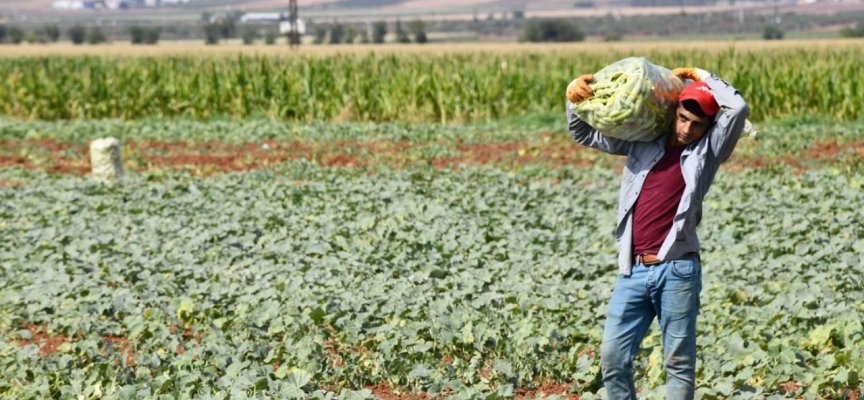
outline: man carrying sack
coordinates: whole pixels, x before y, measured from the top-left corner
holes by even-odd
[[[699,311],[702,273],[697,228],[701,220],[703,199],[712,183],[719,167],[733,152],[751,110],[738,91],[727,82],[703,70],[694,68],[677,68],[671,73],[681,79],[695,81],[681,91],[675,113],[675,121],[667,134],[648,142],[627,141],[606,136],[583,121],[572,112],[568,112],[569,130],[577,143],[616,155],[627,156],[620,193],[616,234],[619,250],[619,272],[609,305],[600,356],[604,384],[609,399],[636,399],[632,366],[642,341],[653,320],[657,317],[662,333],[664,364],[667,376],[667,400],[694,399],[696,356],[696,320]],[[578,78],[567,87],[567,99],[576,105],[594,95],[589,85],[595,77],[589,73]]]

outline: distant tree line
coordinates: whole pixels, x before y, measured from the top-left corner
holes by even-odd
[[[107,38],[106,36],[100,27],[95,27],[87,28],[81,25],[76,25],[68,29],[67,35],[75,45],[80,45],[86,42],[86,43],[94,45],[107,42]]]
[[[584,32],[577,27],[573,22],[567,19],[540,19],[536,20],[530,20],[525,27],[522,40],[533,42],[575,42],[582,41],[586,38]]]
[[[382,44],[386,42],[389,29],[387,22],[383,21],[377,21],[364,28],[356,25],[348,25],[337,23],[326,25],[315,25],[313,31],[313,44],[352,44],[356,43],[367,44]],[[406,30],[400,19],[395,22],[394,27],[395,43],[414,43],[422,44],[430,42],[426,30],[426,23],[418,18],[409,22]]]
[[[448,33],[470,33],[473,37],[531,41],[577,41],[589,37],[599,37],[608,41],[622,40],[629,35],[659,36],[678,35],[759,35],[768,40],[782,39],[789,32],[846,25],[839,33],[842,37],[864,37],[864,12],[847,12],[835,14],[742,14],[735,12],[696,14],[681,13],[670,15],[614,15],[568,18],[558,20],[526,18],[523,11],[508,13],[498,13],[474,20],[419,20],[390,22],[380,21],[368,23],[349,22],[343,23],[326,23],[307,20],[307,27],[310,40],[316,43],[427,43],[430,39],[427,32]],[[182,22],[163,27],[143,26],[134,23],[100,26],[74,25],[70,23],[42,24],[34,22],[0,25],[0,43],[51,43],[66,39],[78,44],[128,40],[135,44],[154,44],[163,40],[193,39],[215,44],[232,39],[241,38],[245,44],[262,40],[273,45],[280,37],[278,23],[258,24],[243,24],[239,22],[239,11],[218,16],[203,12],[201,20]],[[589,5],[590,0],[576,2]]]
[[[258,26],[252,25],[243,27],[238,25],[242,13],[230,13],[218,18],[214,18],[209,12],[202,13],[202,19],[205,23],[203,29],[205,43],[209,45],[215,45],[219,43],[239,36],[244,44],[249,45],[254,43],[263,37],[266,44],[271,45],[275,44],[279,36],[277,27],[262,28]]]
[[[134,26],[129,29],[132,44],[157,44],[159,41],[161,33],[161,27],[148,27]]]
[[[57,42],[60,37],[60,29],[55,25],[47,25],[37,30],[27,33],[19,27],[14,26],[10,27],[0,24],[0,43],[4,43],[8,39],[9,42],[13,44],[19,44],[25,41],[29,43],[50,43]]]
[[[628,35],[662,36],[699,34],[710,35],[730,35],[745,34],[758,35],[764,33],[765,25],[774,25],[784,32],[811,30],[846,24],[854,24],[864,19],[864,12],[849,12],[833,14],[808,14],[782,13],[778,15],[780,23],[776,23],[773,14],[749,14],[743,15],[738,12],[723,12],[696,14],[683,12],[669,15],[616,15],[611,13],[604,16],[576,17],[564,19],[576,25],[586,36],[600,37],[609,40]],[[518,37],[524,39],[529,24],[536,23],[537,18],[519,19],[507,19],[499,18],[494,20],[458,21],[429,21],[429,30],[437,32],[472,32],[481,37]],[[847,34],[854,32],[855,28],[847,28]]]
[[[279,34],[272,30],[267,30],[262,34],[257,28],[251,27],[247,27],[242,36],[242,40],[244,44],[249,45],[253,44],[259,39],[263,36],[265,44],[270,45],[275,44]]]
[[[222,40],[226,41],[230,38],[236,37],[236,25],[233,19],[226,19],[221,21],[208,22],[204,27],[205,41],[206,44],[211,45],[218,44]]]
[[[864,37],[864,21],[861,21],[856,24],[854,28],[843,28],[840,32],[841,37],[852,38],[859,38]]]
[[[769,24],[764,27],[762,37],[766,40],[779,40],[783,39],[785,33],[780,27],[774,24]]]

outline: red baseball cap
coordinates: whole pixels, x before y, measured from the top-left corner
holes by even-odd
[[[694,82],[683,89],[679,96],[679,101],[690,100],[696,101],[704,114],[709,117],[713,117],[718,113],[720,108],[713,95],[709,86],[703,82]]]

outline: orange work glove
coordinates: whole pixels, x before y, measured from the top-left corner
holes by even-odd
[[[588,84],[594,80],[594,76],[591,74],[585,74],[572,81],[567,87],[566,94],[567,99],[574,103],[579,103],[594,95],[593,90]]]
[[[689,79],[698,82],[702,81],[710,75],[710,73],[704,70],[696,68],[675,68],[672,72],[673,75],[683,80]]]

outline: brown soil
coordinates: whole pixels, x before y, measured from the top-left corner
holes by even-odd
[[[39,356],[45,356],[59,352],[58,351],[58,347],[63,344],[69,342],[69,338],[61,334],[55,335],[49,334],[46,327],[27,324],[22,327],[28,330],[33,339],[22,339],[17,342],[18,346],[23,347],[30,345],[39,345]]]
[[[565,397],[568,400],[577,400],[580,398],[580,394],[569,393],[570,385],[562,383],[546,382],[534,389],[517,389],[515,395],[514,400],[522,400],[526,398],[534,398],[541,394],[545,396],[558,395]]]
[[[377,384],[365,387],[368,389],[376,396],[384,400],[430,400],[445,397],[443,394],[435,395],[430,395],[427,393],[412,393],[404,388],[397,386],[392,386],[382,382]]]
[[[792,393],[800,389],[804,385],[800,382],[798,382],[793,380],[786,383],[779,385],[781,389],[787,393]]]
[[[17,166],[26,166],[27,161],[24,157],[18,156],[0,155],[0,166],[4,167]]]
[[[195,342],[200,342],[202,338],[202,332],[194,332],[190,327],[186,327],[183,332],[182,336],[185,341],[189,341],[194,338]],[[177,334],[178,330],[176,325],[173,324],[169,326],[169,332],[172,334]]]
[[[372,167],[379,165],[401,167],[414,163],[429,165],[439,168],[457,167],[464,165],[501,164],[515,166],[534,164],[565,165],[588,165],[592,162],[581,157],[582,149],[576,146],[563,146],[562,139],[557,139],[538,144],[522,143],[440,144],[450,149],[454,156],[422,156],[423,149],[431,145],[405,142],[347,140],[334,142],[295,141],[232,144],[220,142],[170,142],[129,140],[123,143],[124,166],[132,171],[184,168],[201,175],[223,172],[262,169],[292,160],[305,159],[327,167]],[[0,145],[6,154],[0,153],[0,166],[18,166],[28,169],[40,169],[54,173],[84,175],[90,171],[88,146],[74,145],[43,139],[39,140],[12,140],[0,141]],[[28,157],[20,155],[25,149]],[[412,157],[411,150],[417,150]]]
[[[324,353],[326,353],[326,358],[329,359],[329,364],[331,368],[341,368],[345,367],[346,363],[340,355],[338,349],[338,342],[333,338],[329,338],[323,349]]]
[[[417,393],[400,386],[390,383],[380,382],[376,384],[367,386],[364,388],[370,390],[372,394],[384,400],[435,400],[452,396],[453,392],[449,387],[445,387],[444,392],[433,395],[421,392]],[[523,400],[526,398],[534,398],[542,394],[545,396],[560,395],[564,397],[568,400],[578,400],[581,395],[569,392],[570,385],[563,383],[548,382],[541,385],[530,388],[519,388],[515,390],[514,400]],[[332,385],[325,385],[323,389],[331,392],[338,393],[340,388]]]
[[[799,173],[803,172],[814,165],[829,163],[835,160],[840,153],[844,151],[851,151],[855,154],[864,157],[864,140],[843,144],[842,148],[837,142],[831,142],[817,143],[812,147],[802,154],[794,156],[790,155],[782,156],[776,159],[770,159],[751,157],[740,157],[736,158],[734,154],[730,160],[730,164],[735,170],[746,169],[763,168],[769,165],[779,163],[784,164],[789,166]]]
[[[430,155],[428,150],[434,145],[401,141],[363,141],[353,140],[326,142],[304,141],[271,141],[236,144],[210,141],[198,142],[127,141],[123,143],[124,167],[132,171],[142,171],[168,169],[186,169],[197,175],[208,175],[214,173],[262,169],[293,160],[305,159],[326,167],[360,167],[372,169],[380,165],[399,168],[414,164],[431,166],[435,168],[459,168],[463,166],[491,165],[514,168],[535,165],[553,167],[586,167],[597,164],[620,171],[623,163],[621,157],[604,155],[574,144],[568,138],[556,137],[546,132],[531,142],[494,142],[466,144],[461,141],[434,144],[448,151],[441,155]],[[41,139],[37,140],[0,140],[0,167],[19,167],[44,170],[53,173],[83,175],[91,170],[87,146]],[[812,167],[832,163],[841,152],[849,150],[864,158],[864,141],[858,141],[841,146],[836,143],[818,143],[802,154],[782,156],[770,159],[733,155],[727,167],[734,170],[761,168],[779,163],[788,165],[800,172]],[[1,186],[14,186],[3,182]]]
[[[17,341],[17,346],[24,347],[30,345],[35,345],[39,346],[39,356],[47,356],[57,353],[59,348],[62,344],[74,341],[75,340],[61,334],[49,334],[47,327],[28,324],[26,324],[21,327],[27,329],[30,333],[33,339],[21,339]],[[127,366],[132,366],[136,365],[135,358],[135,353],[128,338],[114,335],[104,335],[100,339],[110,346],[117,347],[126,355],[125,361]],[[182,335],[185,342],[194,339],[193,347],[201,341],[202,333],[200,332],[193,334],[192,330],[187,328]],[[175,350],[176,354],[185,354],[185,349],[179,344]],[[169,328],[172,334],[176,334],[177,328],[172,324]],[[101,347],[100,352],[104,355],[108,354],[106,347]]]
[[[135,366],[135,355],[130,345],[128,338],[121,337],[109,335],[107,336],[103,336],[102,339],[114,346],[119,346],[122,352],[126,353],[126,366]]]
[[[87,146],[75,145],[68,143],[59,142],[49,139],[29,139],[27,140],[0,140],[0,149],[13,154],[0,154],[0,167],[22,167],[28,169],[42,169],[52,173],[82,175],[91,171]],[[21,155],[22,150],[27,150],[28,153],[32,152],[48,158],[51,162],[42,164]],[[73,157],[68,156],[69,152],[74,153]]]
[[[15,180],[0,180],[0,187],[19,187],[23,186],[23,182]]]
[[[589,356],[587,357],[592,359],[596,357],[596,353],[594,349],[584,349],[578,353],[577,356],[577,357],[581,357],[583,355],[587,355]]]

